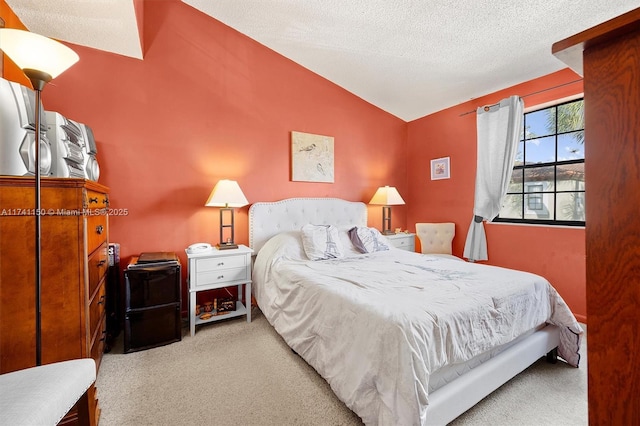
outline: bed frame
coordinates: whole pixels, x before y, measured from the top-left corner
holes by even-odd
[[[545,355],[550,362],[555,362],[560,337],[558,326],[547,325],[504,351],[449,383],[429,394],[429,405],[427,409],[427,424],[442,425],[450,422],[476,404],[482,399]],[[293,198],[275,202],[261,202],[253,204],[249,210],[249,243],[256,254],[271,237],[281,232],[298,230],[307,223],[322,225],[332,224],[341,229],[347,229],[353,226],[367,226],[367,206],[361,202],[352,202],[334,198]]]

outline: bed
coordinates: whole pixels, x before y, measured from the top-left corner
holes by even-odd
[[[529,273],[405,251],[385,243],[385,238],[367,225],[367,208],[365,204],[332,198],[294,198],[276,202],[254,203],[249,210],[249,241],[256,254],[253,272],[253,289],[258,305],[267,319],[288,344],[328,382],[336,395],[368,425],[441,425],[451,421],[543,356],[554,363],[557,353],[568,364],[578,367],[582,329],[560,296],[544,278]],[[315,260],[314,244],[321,245],[325,241],[332,246]]]

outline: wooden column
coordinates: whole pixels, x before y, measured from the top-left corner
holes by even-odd
[[[589,420],[590,425],[640,425],[640,146],[640,8],[552,45],[552,53],[584,76],[585,134],[586,236],[587,321]]]

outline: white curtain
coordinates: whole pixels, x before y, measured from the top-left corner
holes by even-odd
[[[522,99],[517,96],[511,96],[490,107],[481,107],[477,109],[477,168],[475,188],[474,215],[468,233],[464,250],[464,257],[472,261],[487,260],[487,244],[483,221],[491,221],[499,214],[511,177],[518,144],[521,133],[524,107]]]

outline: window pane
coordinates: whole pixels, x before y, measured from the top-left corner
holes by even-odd
[[[525,152],[525,164],[531,164],[552,162],[556,162],[555,147],[555,137],[552,136],[541,138],[528,140],[526,143]]]
[[[532,193],[533,194],[525,194],[525,219],[540,220],[544,219],[547,220],[553,217],[553,194],[545,193],[536,194]]]
[[[540,194],[530,194],[526,196],[527,198],[527,209],[530,210],[542,210],[543,206],[543,202],[542,193]]]
[[[531,193],[534,192],[543,192],[544,188],[544,185],[540,183],[536,184],[528,184],[527,187],[527,191],[525,191]]]
[[[555,191],[554,180],[554,166],[546,166],[542,167],[528,168],[524,170],[525,186],[525,192],[534,192],[528,188],[534,185],[542,185],[543,191]]]
[[[522,205],[523,195],[519,194],[512,195],[508,194],[505,197],[502,208],[499,214],[499,218],[521,219],[523,218],[522,209]]]
[[[583,100],[573,102],[558,106],[558,133],[570,132],[584,129],[584,115]]]
[[[555,133],[556,126],[555,125],[555,107],[549,108],[525,114],[525,131],[526,139],[528,139],[550,135]]]
[[[515,159],[514,165],[516,166],[524,164],[524,141],[521,139],[518,144]]]
[[[570,193],[561,193],[557,194],[557,220],[581,221],[585,221],[585,196],[584,192],[574,192]]]
[[[563,161],[579,159],[584,159],[584,131],[578,131],[559,135],[558,138],[558,161]]]
[[[566,164],[557,166],[557,191],[568,191],[583,190],[585,189],[584,170],[584,163],[579,163],[575,164]]]
[[[514,169],[511,178],[507,192],[523,192],[523,169]]]

